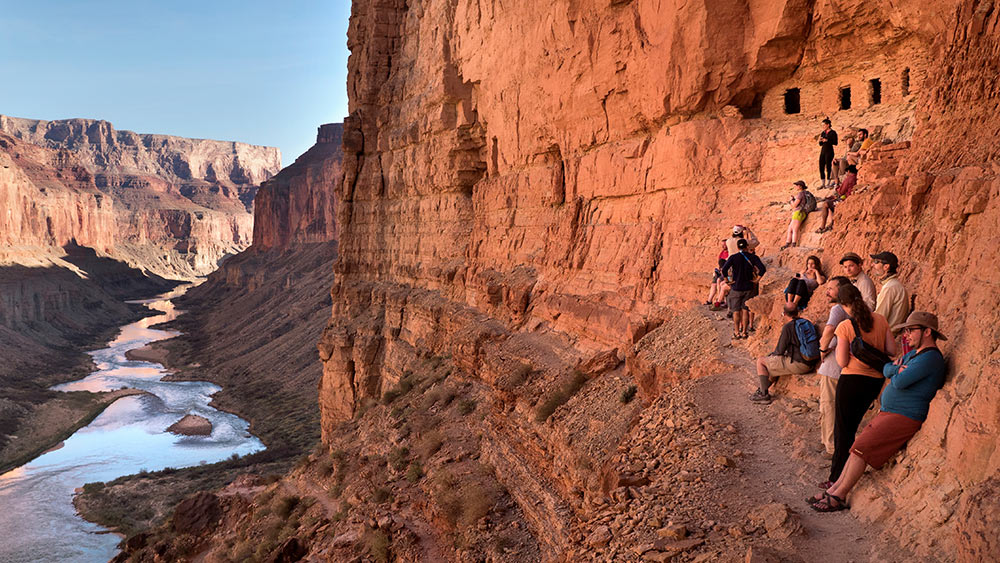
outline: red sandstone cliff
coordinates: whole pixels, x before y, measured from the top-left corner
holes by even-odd
[[[237,143],[118,131],[108,122],[80,119],[45,121],[15,118],[0,115],[0,131],[25,143],[71,154],[80,170],[89,175],[98,189],[115,201],[113,224],[104,237],[114,241],[116,255],[139,267],[170,277],[188,277],[206,274],[214,269],[221,258],[249,247],[252,231],[252,201],[258,185],[276,173],[281,166],[278,149]]]
[[[319,127],[316,144],[297,159],[294,163],[260,186],[254,204],[253,247],[258,250],[284,249],[301,244],[331,241],[336,239],[334,207],[334,186],[341,178],[342,153],[341,148],[343,128],[342,124],[326,124]]]
[[[923,558],[941,549],[971,560],[998,551],[994,535],[1000,516],[986,500],[1000,470],[993,436],[998,426],[996,327],[990,312],[999,305],[982,240],[997,240],[995,142],[980,143],[996,133],[997,12],[991,2],[941,1],[902,6],[865,2],[780,2],[676,4],[650,1],[465,3],[451,0],[354,2],[349,33],[349,116],[344,130],[344,181],[338,192],[340,248],[332,316],[319,347],[325,368],[320,393],[325,441],[336,442],[339,425],[433,356],[449,358],[473,386],[495,399],[481,453],[513,496],[546,554],[560,553],[568,540],[562,527],[600,493],[601,471],[619,442],[627,443],[630,412],[598,412],[595,402],[612,379],[627,375],[654,397],[664,376],[685,378],[712,372],[713,365],[653,363],[632,345],[701,296],[720,236],[735,222],[754,225],[777,266],[798,264],[799,252],[775,254],[785,222],[788,185],[801,177],[814,182],[818,119],[829,114],[837,126],[867,127],[888,141],[914,144],[864,169],[861,182],[874,187],[846,204],[836,236],[805,238],[830,265],[845,248],[863,252],[888,248],[905,257],[904,277],[924,308],[938,312],[955,337],[949,349],[956,375],[932,406],[932,416],[901,462],[863,487],[856,512],[891,523],[890,533]],[[529,416],[540,396],[574,370],[588,375],[586,386],[541,430]],[[504,378],[527,365],[528,382],[512,391]],[[800,114],[784,105],[788,96],[799,98]],[[844,109],[844,87],[853,91],[852,105]]]

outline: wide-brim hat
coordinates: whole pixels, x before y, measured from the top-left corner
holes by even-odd
[[[897,332],[903,329],[916,326],[931,329],[937,339],[942,340],[947,340],[947,337],[938,330],[938,317],[932,313],[920,311],[913,311],[907,318],[905,322],[892,327],[892,332]]]

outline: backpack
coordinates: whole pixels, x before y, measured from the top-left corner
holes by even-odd
[[[802,210],[807,213],[811,212],[816,211],[817,207],[817,201],[814,195],[810,191],[806,190],[803,192],[804,200],[804,205]]]
[[[853,356],[863,363],[880,373],[883,371],[884,366],[892,361],[890,357],[882,351],[866,342],[862,338],[862,333],[857,322],[852,317],[851,322],[856,336],[850,344],[850,351]]]
[[[811,321],[799,318],[795,322],[795,331],[799,344],[799,351],[805,361],[810,362],[818,360],[820,356],[819,343],[819,337],[815,327]]]

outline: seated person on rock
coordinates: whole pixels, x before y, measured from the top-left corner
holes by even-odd
[[[769,392],[772,381],[783,375],[800,375],[812,371],[820,359],[819,344],[819,337],[812,322],[799,316],[799,309],[793,304],[786,303],[781,311],[785,322],[774,350],[770,355],[757,358],[756,364],[757,373],[759,380],[759,388],[750,398],[751,402],[767,404],[773,399]]]
[[[889,382],[882,393],[880,411],[854,441],[846,464],[838,480],[824,492],[809,499],[812,509],[822,512],[838,511],[847,508],[846,498],[870,464],[875,470],[879,469],[914,436],[927,416],[930,402],[945,381],[946,363],[937,345],[937,340],[947,340],[938,330],[938,319],[933,313],[917,311],[911,314],[904,323],[893,327],[893,331],[901,331],[904,338],[913,349],[894,362],[885,365],[882,372]]]
[[[846,174],[843,179],[837,187],[835,193],[825,198],[819,203],[818,210],[821,210],[821,225],[815,232],[820,234],[833,230],[833,216],[835,206],[842,202],[853,193],[857,183],[857,167],[851,164],[846,167]]]
[[[734,339],[746,338],[748,333],[750,318],[749,311],[746,305],[746,301],[754,296],[754,279],[766,274],[766,267],[758,256],[748,252],[748,241],[741,238],[738,242],[738,252],[728,258],[722,268],[722,275],[731,280],[731,289],[727,299],[727,303],[734,319]]]
[[[838,159],[834,164],[835,185],[839,185],[841,178],[845,176],[849,165],[853,165],[857,166],[860,162],[862,154],[867,152],[867,149],[862,150],[867,140],[870,147],[871,143],[868,139],[868,129],[861,128],[851,135],[847,140],[848,148],[844,156]]]
[[[721,269],[730,254],[727,248],[727,242],[723,238],[721,251],[718,257],[718,265],[714,272],[707,301],[705,303],[713,311],[717,311],[722,310],[730,288],[723,275]]]
[[[863,259],[857,254],[853,252],[848,252],[841,258],[840,263],[844,273],[859,290],[865,302],[869,309],[874,310],[877,302],[877,295],[874,282],[862,269]]]
[[[790,280],[784,291],[786,302],[796,306],[800,311],[805,309],[808,305],[811,296],[818,286],[826,282],[826,277],[819,257],[814,255],[809,255],[806,260],[805,269]]]
[[[736,254],[739,250],[737,244],[740,239],[746,239],[748,244],[747,251],[755,255],[760,242],[757,237],[750,228],[742,225],[735,225],[732,232],[732,236],[725,240],[727,250],[730,255]]]

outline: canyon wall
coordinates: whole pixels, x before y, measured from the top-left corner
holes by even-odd
[[[333,187],[341,175],[342,153],[341,149],[343,128],[342,124],[325,124],[318,128],[316,144],[277,175],[261,185],[256,195],[255,204],[253,236],[253,247],[258,250],[285,249],[299,244],[331,241],[336,239],[336,229],[333,198]]]
[[[187,278],[206,274],[216,268],[220,258],[242,251],[250,245],[252,233],[252,202],[258,185],[280,170],[280,154],[277,149],[237,143],[117,131],[106,121],[79,119],[44,121],[0,116],[0,131],[22,142],[71,155],[80,171],[89,175],[94,186],[115,201],[113,209],[114,221],[104,238],[113,238],[116,255],[135,265],[168,277]]]
[[[721,240],[735,222],[753,226],[774,273],[764,290],[773,294],[807,253],[818,253],[831,266],[842,251],[892,250],[902,257],[904,282],[919,295],[918,306],[941,314],[954,376],[931,408],[932,417],[899,463],[863,486],[856,512],[891,524],[887,532],[924,558],[939,550],[969,558],[996,553],[997,506],[986,501],[1000,469],[994,434],[999,426],[995,312],[998,293],[986,267],[984,241],[994,241],[998,222],[995,142],[980,142],[995,132],[997,15],[991,2],[945,0],[903,5],[854,1],[689,3],[654,0],[485,3],[450,0],[366,0],[354,2],[348,38],[350,115],[343,125],[344,179],[336,194],[340,250],[331,317],[319,346],[325,369],[320,389],[324,441],[332,444],[344,422],[431,358],[449,359],[467,380],[493,399],[481,453],[515,500],[546,555],[565,549],[569,516],[600,495],[610,458],[633,424],[635,413],[602,403],[623,378],[634,380],[647,401],[656,396],[664,379],[711,374],[714,362],[650,356],[638,343],[658,327],[678,332],[686,310],[703,297]],[[862,192],[838,209],[838,231],[825,237],[812,234],[815,219],[806,222],[805,247],[779,253],[793,180],[816,182],[817,134],[826,115],[838,129],[866,126],[885,147],[861,171]],[[545,393],[580,375],[587,383],[549,419],[532,416]],[[694,325],[672,344],[694,349],[707,335]],[[765,321],[755,345],[773,337],[772,327]]]

